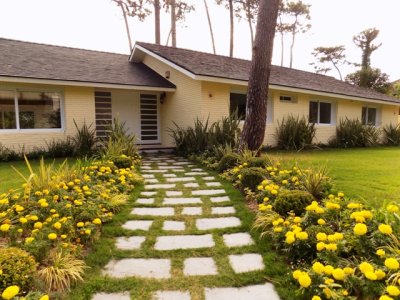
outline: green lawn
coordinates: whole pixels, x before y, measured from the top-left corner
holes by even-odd
[[[16,189],[20,188],[24,181],[22,177],[11,167],[14,167],[25,176],[29,176],[29,171],[26,165],[25,161],[14,161],[12,162],[4,162],[0,163],[0,193],[8,191],[10,189]],[[61,163],[66,159],[46,159],[46,163],[50,163],[54,161],[56,165]],[[39,164],[39,160],[31,160],[30,163],[35,170]]]
[[[285,164],[291,164],[296,163],[301,167],[306,168],[312,166],[322,166],[326,165],[330,176],[334,181],[335,189],[342,191],[347,195],[352,197],[364,199],[373,205],[378,206],[386,200],[400,200],[400,148],[394,147],[380,147],[378,148],[346,149],[329,149],[297,152],[277,151],[271,151],[267,153],[271,158],[280,160]]]

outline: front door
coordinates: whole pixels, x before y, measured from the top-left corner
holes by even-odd
[[[141,140],[142,144],[151,144],[160,142],[159,135],[159,117],[158,108],[158,95],[154,94],[140,94],[140,132]]]

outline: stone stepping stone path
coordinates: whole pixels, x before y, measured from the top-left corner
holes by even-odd
[[[238,216],[237,208],[217,178],[208,172],[179,157],[158,154],[144,159],[141,171],[145,180],[144,189],[133,203],[133,207],[129,215],[121,225],[121,230],[115,238],[115,249],[111,249],[113,258],[103,267],[102,275],[115,281],[142,282],[144,287],[149,287],[143,299],[176,300],[195,300],[199,299],[212,300],[278,300],[279,298],[272,284],[265,282],[265,266],[262,255],[257,252],[256,244]],[[142,299],[129,294],[137,288],[133,287],[113,293],[98,292],[91,298],[95,300],[114,300]],[[259,279],[252,285],[238,287],[238,281],[243,274]],[[187,284],[181,284],[181,280],[189,280]],[[209,278],[204,282],[201,278]]]

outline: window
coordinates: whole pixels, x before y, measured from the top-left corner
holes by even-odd
[[[231,115],[235,113],[239,114],[238,115],[239,120],[243,120],[245,119],[246,109],[246,94],[232,93],[230,95],[230,113]]]
[[[0,129],[48,129],[61,128],[61,97],[60,93],[50,92],[16,91],[4,91],[0,91]]]
[[[310,101],[309,110],[309,121],[310,123],[323,124],[331,124],[332,114],[332,104],[327,102],[314,101]]]
[[[377,110],[376,108],[368,107],[362,107],[362,124],[365,125],[371,125],[375,126],[376,125],[377,117]]]

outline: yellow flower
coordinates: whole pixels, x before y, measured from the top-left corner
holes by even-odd
[[[320,218],[320,220],[319,218],[317,222],[319,225],[323,225],[327,223],[326,222],[324,219]]]
[[[27,218],[23,217],[21,217],[20,219],[19,217],[19,222],[22,224],[24,224],[28,222]]]
[[[390,225],[384,224],[380,224],[378,228],[379,231],[384,234],[388,234],[386,235],[392,234],[392,229]]]
[[[327,285],[332,285],[334,282],[334,280],[330,278],[327,279],[323,282]]]
[[[329,288],[325,288],[324,287],[323,292],[328,299],[332,298],[332,292]]]
[[[64,234],[62,235],[61,236],[62,239],[66,239],[67,237],[68,236]]]
[[[86,229],[85,232],[86,235],[90,235],[91,233],[91,229]]]
[[[343,192],[339,192],[338,195],[338,197],[343,198],[344,197],[344,193]]]
[[[313,296],[311,300],[321,300],[321,298],[320,297],[315,295],[316,296]]]
[[[306,272],[302,272],[299,277],[298,280],[299,284],[303,287],[306,288],[310,286],[312,281],[311,280],[310,276]]]
[[[75,225],[79,228],[84,226],[84,223],[82,222],[79,222]]]
[[[299,217],[295,217],[293,220],[293,222],[297,224],[300,223],[301,223],[302,219]]]
[[[2,294],[2,298],[7,300],[10,299],[11,299],[16,296],[19,292],[20,288],[18,286],[14,285],[12,286],[10,286],[5,289]]]
[[[370,263],[366,262],[362,262],[359,266],[360,271],[363,273],[370,272],[374,272],[374,268]]]
[[[318,234],[317,232],[316,239],[319,241],[326,241],[327,239],[327,235],[325,233],[319,232]]]
[[[45,295],[40,298],[38,299],[41,300],[49,300],[50,299],[48,295]]]
[[[340,268],[336,268],[332,273],[333,277],[337,280],[341,280],[341,281],[345,279],[346,275],[346,273]]]
[[[102,223],[101,219],[99,218],[95,218],[92,223],[96,225],[101,225]]]
[[[378,280],[380,280],[384,278],[385,278],[386,274],[384,271],[380,270],[377,270],[374,272],[377,277]]]
[[[302,271],[300,270],[295,270],[292,274],[293,278],[297,280],[300,276],[302,273]]]
[[[328,243],[330,244],[326,244],[325,247],[326,250],[335,251],[337,250],[337,244],[335,243]]]
[[[317,250],[320,251],[324,250],[326,245],[325,244],[324,242],[318,242],[316,245]]]
[[[381,257],[385,256],[386,253],[385,252],[383,249],[378,249],[376,252],[377,255]]]
[[[283,228],[281,227],[274,227],[274,232],[275,232],[277,233],[282,232]]]
[[[57,234],[55,233],[50,233],[49,235],[48,233],[48,237],[50,240],[54,240],[57,239]]]
[[[339,204],[327,201],[325,205],[327,207],[325,208],[332,209],[340,209],[340,205]]]
[[[346,267],[342,270],[344,271],[346,275],[350,275],[354,273],[354,269],[349,267]]]
[[[53,227],[56,229],[60,229],[62,226],[63,225],[59,222],[57,222],[53,224]]]
[[[9,231],[10,227],[10,225],[8,224],[3,224],[0,226],[0,230],[3,232],[5,232]]]
[[[333,266],[329,265],[326,265],[324,268],[324,273],[328,275],[331,275],[332,274],[334,270]]]
[[[286,243],[290,244],[294,243],[296,239],[295,238],[294,234],[290,234],[292,235],[288,235],[286,238]]]
[[[362,204],[358,203],[352,203],[354,202],[350,203],[347,205],[347,208],[352,209],[357,209],[362,207]]]
[[[374,273],[376,272],[365,272],[364,275],[367,279],[374,281],[378,279],[376,274]]]
[[[397,212],[399,211],[399,207],[397,205],[391,204],[387,206],[387,210],[390,212],[395,213],[393,212]]]
[[[15,208],[16,212],[20,212],[24,210],[24,207],[20,206],[21,205],[16,205]]]
[[[396,270],[399,269],[399,262],[394,258],[387,258],[384,263],[386,267],[392,270]]]
[[[26,238],[25,239],[25,243],[27,244],[31,243],[34,239],[33,237],[28,237]]]
[[[43,223],[41,222],[37,222],[34,224],[34,228],[37,229],[41,229],[43,225]]]
[[[312,266],[313,271],[319,274],[321,274],[324,272],[324,268],[325,269],[323,264],[319,262],[315,262]]]
[[[362,223],[359,223],[355,225],[353,229],[354,234],[361,236],[366,234],[368,230],[368,229],[366,225]]]
[[[393,298],[386,295],[382,295],[379,299],[380,300],[395,300]]]
[[[397,287],[393,285],[388,285],[390,286],[387,286],[386,290],[389,295],[394,296],[399,296],[400,294],[400,289]]]

